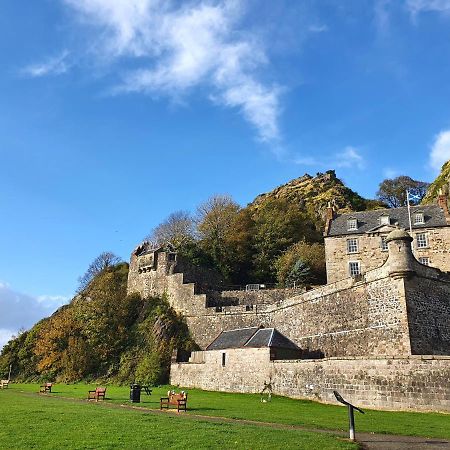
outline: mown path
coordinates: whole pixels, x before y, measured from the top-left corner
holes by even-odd
[[[188,420],[199,420],[217,423],[228,423],[257,426],[265,428],[282,429],[300,430],[330,434],[338,436],[347,437],[347,435],[340,430],[328,430],[276,423],[212,416],[208,416],[196,414],[186,414],[183,412],[178,413],[173,410],[166,410],[162,411],[129,404],[115,404],[107,402],[100,402],[96,404],[100,407],[115,408],[119,408],[138,411],[144,413],[162,415],[171,415]],[[362,433],[356,432],[357,441],[361,444],[364,449],[371,450],[405,450],[409,449],[426,450],[435,449],[440,450],[446,449],[450,450],[450,441],[445,439],[434,439],[422,437],[393,435],[386,434]],[[86,403],[86,400],[59,396],[55,397],[51,398],[69,402]],[[21,393],[24,395],[35,396],[40,394],[28,393]]]

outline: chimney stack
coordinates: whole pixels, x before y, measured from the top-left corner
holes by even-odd
[[[335,210],[334,209],[330,202],[328,202],[328,205],[326,209],[325,220],[325,225],[324,236],[328,235],[329,230],[332,220],[334,220],[336,216]]]
[[[437,202],[438,206],[443,209],[447,224],[450,224],[450,213],[448,205],[448,198],[447,196],[442,189],[440,189]]]

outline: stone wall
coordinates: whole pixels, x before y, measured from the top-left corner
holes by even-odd
[[[450,281],[427,277],[416,277],[406,280],[405,288],[406,293],[411,344],[411,350],[412,354],[433,354],[450,355]]]
[[[199,363],[176,363],[171,365],[171,384],[186,387],[195,387],[207,390],[212,390],[234,392],[260,392],[265,382],[269,381],[269,360],[270,352],[269,348],[254,348],[250,349],[232,349],[200,352],[203,354],[203,362]],[[222,354],[225,354],[225,366],[222,365]],[[200,359],[198,355],[196,359]]]
[[[319,360],[269,361],[269,349],[231,349],[224,351],[212,351],[204,352],[204,363],[179,363],[171,365],[171,384],[202,389],[233,392],[261,392],[265,382],[271,381],[274,393],[294,398],[308,399],[328,403],[337,403],[332,390],[337,390],[343,397],[358,406],[383,409],[431,411],[441,411],[450,412],[450,357],[428,356],[415,356],[391,358],[334,358]],[[226,366],[221,365],[222,352],[226,352]]]
[[[252,311],[247,311],[244,305],[222,307],[222,312],[216,312],[214,308],[199,308],[183,311],[192,334],[197,343],[204,348],[223,330],[254,326],[274,327],[302,348],[313,355],[326,356],[343,356],[411,354],[403,282],[389,277],[386,267],[368,273],[366,279],[356,282],[351,278],[294,296],[281,300],[274,304],[255,305]],[[194,306],[195,302],[191,301],[190,305]]]
[[[139,273],[139,258],[132,255],[129,279],[129,291],[137,290],[142,296],[166,294],[171,305],[185,317],[193,338],[201,348],[205,348],[221,331],[253,326],[275,327],[309,354],[316,357],[433,354],[450,355],[450,278],[438,270],[418,263],[412,255],[409,234],[395,230],[400,235],[389,243],[388,259],[381,267],[367,272],[361,280],[349,278],[297,295],[289,290],[260,291],[254,292],[237,291],[230,293],[238,299],[235,305],[224,306],[218,310],[211,305],[210,291],[200,292],[196,283],[186,283],[186,274],[176,272],[176,266],[170,262],[164,252],[157,254],[153,269]],[[228,296],[227,291],[215,295]]]

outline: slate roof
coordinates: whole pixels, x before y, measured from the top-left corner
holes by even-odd
[[[205,349],[208,350],[218,350],[234,348],[261,348],[265,347],[289,349],[299,349],[299,347],[275,329],[273,328],[265,328],[251,327],[226,331],[222,331],[218,337]]]
[[[401,228],[409,229],[408,207],[398,207],[400,208],[382,209],[350,213],[339,215],[331,221],[327,236],[334,236],[360,234],[375,231],[380,227],[380,216],[389,215],[391,225],[395,225]],[[447,226],[447,224],[443,209],[436,205],[419,206],[411,206],[411,210],[412,218],[415,212],[423,212],[424,216],[424,224],[412,224],[413,229],[440,227]],[[347,219],[357,219],[358,228],[355,230],[347,230]]]

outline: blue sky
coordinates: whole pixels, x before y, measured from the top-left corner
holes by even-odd
[[[450,158],[450,0],[271,1],[267,0],[229,1],[85,0],[2,0],[0,8],[0,307],[3,312],[0,321],[0,345],[21,327],[27,328],[70,298],[89,263],[102,251],[112,251],[127,260],[133,247],[173,210],[195,210],[196,205],[216,193],[228,193],[244,206],[257,195],[300,175],[333,169],[353,190],[372,198],[383,178],[404,174],[431,182],[442,163]]]

